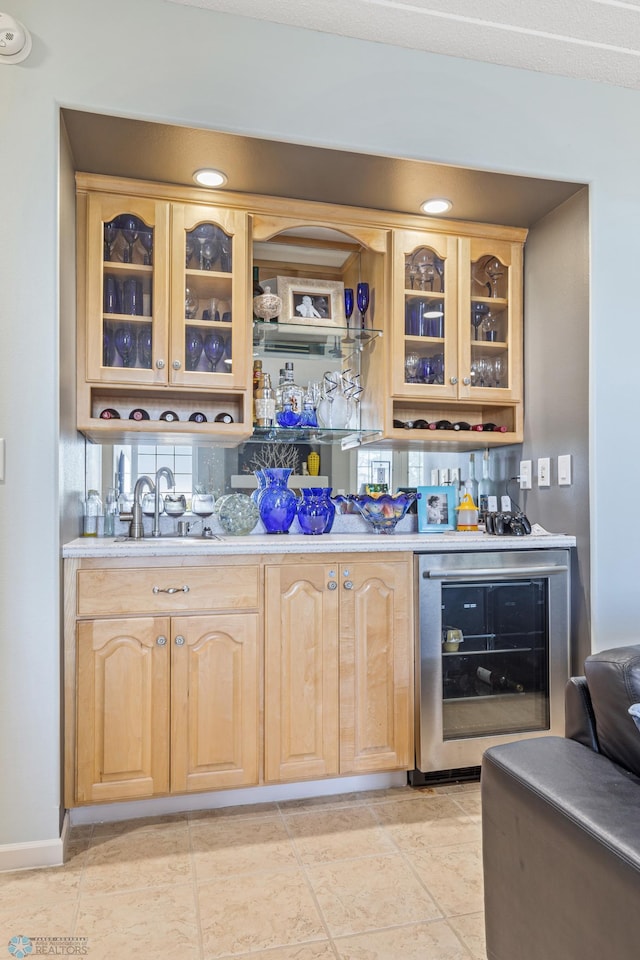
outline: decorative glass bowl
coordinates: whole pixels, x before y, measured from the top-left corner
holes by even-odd
[[[244,536],[249,534],[257,524],[260,516],[257,506],[249,496],[242,494],[233,494],[224,496],[224,501],[220,506],[217,513],[219,523],[226,533],[233,536]]]
[[[394,494],[383,493],[379,494],[360,494],[338,495],[332,499],[337,503],[352,503],[356,507],[360,514],[370,525],[375,533],[393,533],[398,522],[402,519],[413,502],[421,497],[418,492],[403,492]]]

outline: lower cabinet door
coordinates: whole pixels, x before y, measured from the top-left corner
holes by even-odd
[[[171,792],[199,791],[254,784],[258,782],[259,691],[258,614],[243,613],[172,618],[171,659],[172,663]]]
[[[100,802],[147,797],[169,791],[169,618],[127,618],[79,622],[77,630],[77,669],[76,728],[77,772],[76,797],[78,802]]]
[[[337,775],[338,766],[338,566],[321,563],[299,565],[274,564],[265,568],[265,779],[269,782],[302,780]]]
[[[340,573],[340,774],[375,772],[413,766],[413,644],[411,598],[412,569],[409,560],[342,563]]]

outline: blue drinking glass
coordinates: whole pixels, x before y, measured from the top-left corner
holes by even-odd
[[[357,284],[357,304],[360,314],[361,330],[358,335],[358,339],[369,339],[369,335],[365,333],[366,313],[368,309],[370,301],[370,292],[368,283],[362,282]]]
[[[349,322],[354,310],[354,292],[352,288],[344,288],[344,295],[345,313],[347,329],[347,335],[343,338],[343,342],[350,343],[355,342],[354,338],[350,336]]]
[[[204,341],[202,336],[195,328],[187,327],[186,333],[185,352],[187,369],[193,371],[197,369],[204,347]]]

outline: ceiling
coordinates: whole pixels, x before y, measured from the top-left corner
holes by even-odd
[[[317,201],[418,215],[421,202],[431,196],[445,196],[454,202],[449,218],[527,228],[580,189],[583,184],[500,174],[399,158],[375,156],[113,116],[63,109],[62,113],[76,170],[155,182],[193,186],[193,171],[211,165],[224,171],[229,179],[225,189],[237,192]]]
[[[176,3],[343,36],[580,79],[587,79],[640,90],[640,0],[481,0],[377,0],[209,0],[167,0]]]

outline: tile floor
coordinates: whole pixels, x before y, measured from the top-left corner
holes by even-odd
[[[234,808],[72,828],[68,862],[62,867],[0,874],[0,954],[11,937],[86,937],[86,956],[91,960],[134,956],[136,960],[246,958],[272,960],[485,960],[483,935],[479,784],[418,789],[404,788]]]

